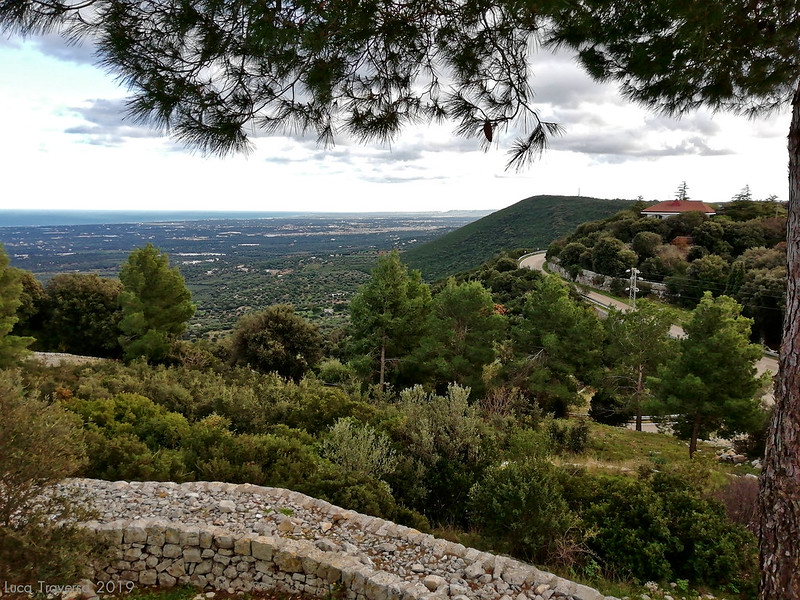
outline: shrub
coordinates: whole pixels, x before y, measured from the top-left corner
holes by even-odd
[[[554,453],[569,452],[575,454],[579,454],[585,451],[588,442],[589,432],[589,426],[585,419],[579,419],[570,424],[567,421],[550,417],[545,420],[544,427],[546,433],[552,445]]]
[[[633,410],[625,400],[603,389],[594,393],[590,402],[589,417],[596,422],[612,426],[621,426],[628,422],[633,416]]]
[[[232,341],[232,359],[238,364],[248,365],[254,369],[267,373],[276,372],[283,377],[290,378],[297,381],[320,360],[323,340],[318,327],[294,312],[293,305],[272,305],[263,311],[246,315],[240,319],[235,328]]]
[[[730,522],[726,516],[723,505],[714,499],[701,496],[696,486],[676,473],[658,472],[653,475],[651,486],[663,503],[665,514],[669,522],[673,538],[677,541],[674,554],[668,555],[676,576],[694,581],[718,585],[733,583],[742,589],[751,584],[756,567],[756,539],[744,527]]]
[[[14,583],[31,583],[42,580],[54,583],[72,583],[83,575],[88,559],[99,550],[76,523],[90,519],[90,513],[85,509],[82,499],[59,492],[54,485],[62,479],[74,474],[82,465],[84,458],[79,426],[74,417],[55,404],[49,404],[23,392],[15,377],[8,372],[0,372],[0,506],[0,571],[6,581]]]
[[[571,509],[580,515],[588,535],[586,543],[602,565],[607,575],[657,581],[678,577],[695,583],[726,584],[732,583],[741,589],[749,587],[756,566],[754,538],[748,531],[728,520],[719,501],[702,496],[696,481],[680,473],[663,471],[646,474],[638,480],[617,476],[594,476],[579,473],[564,479],[565,493]]]
[[[584,528],[592,533],[586,543],[599,559],[607,575],[625,578],[634,577],[641,580],[663,580],[671,577],[672,571],[667,555],[672,549],[674,541],[671,537],[668,523],[658,498],[649,487],[642,482],[618,477],[593,477],[585,474],[572,476],[568,481],[565,496],[572,503],[572,509],[582,516]]]
[[[469,490],[481,477],[484,470],[494,458],[495,439],[492,432],[480,416],[478,409],[468,403],[469,388],[451,385],[445,396],[428,394],[419,386],[403,391],[398,408],[402,416],[391,423],[390,430],[396,446],[403,449],[396,469],[387,479],[400,500],[410,507],[425,513],[430,518],[439,522],[464,522]]]
[[[545,459],[534,458],[518,462],[511,462],[488,469],[480,482],[475,485],[470,492],[470,511],[474,524],[504,551],[531,561],[549,563],[556,557],[556,551],[565,538],[569,537],[578,520],[565,501],[556,468]]]
[[[395,451],[391,446],[391,441],[385,433],[377,431],[368,425],[361,425],[351,418],[340,418],[329,430],[319,444],[322,456],[341,466],[345,471],[374,477],[378,480],[393,469],[396,463]]]

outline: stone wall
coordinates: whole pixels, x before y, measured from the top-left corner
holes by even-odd
[[[113,557],[94,565],[94,581],[101,582],[116,581],[129,587],[191,585],[204,590],[302,592],[319,598],[340,590],[349,600],[500,600],[614,600],[589,587],[577,584],[513,559],[481,552],[390,522],[336,507],[326,502],[286,490],[256,486],[197,482],[183,484],[107,482],[90,480],[72,480],[83,492],[98,488],[105,497],[115,497],[114,507],[103,512],[105,517],[141,510],[143,517],[93,521],[85,527],[111,545]],[[254,512],[262,525],[267,517],[275,521],[261,527],[262,534],[234,519],[242,512]],[[224,527],[214,526],[218,513],[231,517]],[[182,498],[191,500],[188,511],[183,511],[175,502]],[[212,523],[205,525],[187,517],[192,514]],[[158,512],[173,517],[160,519]]]

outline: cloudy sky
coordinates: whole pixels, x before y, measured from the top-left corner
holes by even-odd
[[[507,138],[485,153],[476,140],[456,138],[449,126],[421,127],[406,132],[390,146],[360,146],[341,137],[332,150],[323,150],[312,141],[280,136],[258,138],[255,152],[246,157],[206,158],[180,147],[159,132],[133,125],[124,119],[125,92],[109,74],[94,66],[91,47],[65,47],[58,38],[36,39],[0,38],[0,172],[2,176],[0,208],[318,211],[393,211],[499,209],[537,193],[669,200],[683,180],[687,182],[690,198],[715,202],[728,200],[748,184],[755,198],[788,196],[786,140],[789,111],[755,121],[723,114],[696,113],[678,120],[657,115],[623,101],[613,85],[602,86],[590,81],[568,57],[537,53],[534,60],[536,103],[542,117],[562,124],[566,132],[539,161],[523,173],[505,171]]]

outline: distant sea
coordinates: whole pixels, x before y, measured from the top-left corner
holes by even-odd
[[[7,226],[14,227],[37,226],[72,225],[142,223],[231,219],[250,219],[285,218],[303,215],[305,213],[271,212],[173,211],[133,211],[111,210],[22,210],[16,209],[6,210],[0,209],[0,227]]]
[[[292,218],[329,218],[376,217],[403,214],[436,215],[442,217],[455,217],[472,216],[477,219],[493,211],[488,210],[464,211],[453,211],[430,213],[343,213],[303,212],[217,211],[133,211],[111,210],[40,210],[0,209],[0,227],[18,227],[41,226],[109,224],[173,222],[178,221],[229,220],[271,219]]]

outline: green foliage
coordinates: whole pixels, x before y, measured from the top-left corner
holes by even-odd
[[[86,472],[91,476],[113,480],[120,479],[150,479],[183,481],[189,478],[190,458],[179,450],[189,436],[191,428],[186,418],[177,413],[171,413],[142,396],[131,394],[120,394],[112,398],[88,401],[73,399],[66,406],[81,417],[85,424],[87,448],[90,461]]]
[[[33,338],[10,335],[18,319],[17,310],[21,304],[22,285],[19,281],[18,271],[9,266],[9,259],[0,243],[0,367],[4,367],[13,363],[25,354],[25,348],[33,342]]]
[[[581,454],[586,450],[589,439],[589,430],[588,425],[585,419],[581,419],[571,422],[550,417],[545,420],[542,426],[550,444],[551,452],[555,454],[564,453]]]
[[[356,374],[354,370],[351,366],[343,364],[337,359],[325,359],[320,362],[317,371],[317,375],[321,381],[329,385],[346,385],[354,382],[356,378]]]
[[[409,272],[396,251],[381,257],[372,271],[370,280],[362,286],[350,303],[351,333],[355,352],[364,357],[364,375],[371,381],[377,374],[377,382],[382,388],[386,382],[396,383],[401,377],[404,359],[416,348],[417,341],[424,330],[430,302],[430,289],[423,282],[418,271]]]
[[[619,393],[609,386],[605,386],[594,393],[590,401],[589,417],[595,422],[612,426],[619,426],[624,425],[634,416],[635,411],[627,396]]]
[[[546,412],[553,412],[558,416],[565,416],[569,406],[577,402],[579,383],[592,383],[598,377],[601,359],[603,331],[595,312],[581,301],[571,297],[566,286],[556,276],[546,276],[535,284],[534,290],[525,296],[521,318],[512,331],[515,351],[518,357],[509,368],[509,375],[516,386],[526,389],[528,395]]]
[[[274,427],[281,424],[315,434],[324,431],[339,418],[350,416],[368,419],[374,410],[371,406],[351,399],[343,390],[328,386],[316,379],[304,379],[297,383],[285,380],[274,374],[260,374],[249,369],[237,368],[219,373],[180,366],[152,366],[140,361],[127,365],[116,363],[104,363],[81,369],[76,380],[59,381],[56,387],[68,387],[71,395],[87,400],[108,399],[122,393],[142,395],[169,411],[180,413],[193,422],[215,413],[228,419],[235,430],[241,433],[268,433]]]
[[[432,281],[462,272],[465,268],[473,268],[501,253],[511,248],[545,249],[552,241],[568,233],[586,219],[598,219],[611,215],[632,203],[626,200],[608,200],[582,197],[560,196],[534,196],[521,201],[447,234],[410,250],[403,255],[404,261],[413,268],[419,269],[427,281]],[[482,280],[483,284],[495,291],[493,286]]]
[[[247,365],[264,373],[274,372],[297,381],[320,360],[322,341],[318,326],[310,323],[295,313],[292,305],[275,305],[257,313],[246,315],[239,320],[234,331],[231,349],[234,363]]]
[[[565,500],[558,470],[546,458],[531,458],[526,460],[509,462],[488,469],[478,483],[470,490],[470,510],[474,521],[486,536],[503,551],[536,563],[552,564],[558,552],[569,543],[579,519],[569,508]]]
[[[331,145],[340,131],[360,140],[391,141],[409,122],[452,120],[460,135],[491,141],[495,132],[523,129],[521,134],[512,138],[510,163],[519,166],[543,152],[551,136],[561,133],[559,125],[544,121],[530,105],[528,82],[529,35],[541,26],[538,14],[499,4],[488,21],[483,5],[468,3],[457,6],[433,3],[422,12],[411,6],[388,7],[377,2],[354,6],[346,2],[302,5],[265,5],[261,3],[198,5],[189,10],[168,4],[118,5],[114,11],[89,11],[86,6],[60,2],[10,6],[1,13],[0,29],[23,34],[65,31],[78,22],[82,33],[95,39],[97,59],[131,88],[129,111],[135,119],[167,127],[177,140],[203,152],[223,155],[249,149],[249,135],[261,125],[271,132],[295,130],[315,136],[320,144]],[[493,81],[491,86],[475,85],[478,79]],[[175,57],[176,48],[193,49]]]
[[[729,216],[708,217],[698,212],[685,213],[662,220],[642,218],[632,220],[621,213],[599,221],[586,222],[575,229],[573,233],[559,240],[559,259],[573,277],[581,269],[595,270],[608,275],[621,274],[631,261],[628,251],[634,251],[643,279],[666,283],[669,301],[679,306],[692,308],[697,304],[705,291],[733,296],[743,305],[745,315],[755,320],[753,339],[760,339],[773,348],[778,346],[781,337],[785,280],[785,217],[775,217],[774,207],[771,213],[749,205],[766,204],[747,200],[745,215],[755,215],[748,220],[733,221]],[[611,283],[621,293],[622,280],[615,280]]]
[[[677,473],[667,471],[653,474],[650,486],[664,503],[664,511],[669,521],[672,536],[678,543],[674,553],[668,556],[676,575],[681,578],[720,585],[731,583],[744,587],[751,585],[753,573],[755,569],[756,543],[753,535],[742,526],[733,524],[726,517],[723,505],[714,499],[702,497],[697,487]]]
[[[657,581],[684,578],[693,582],[719,585],[734,582],[745,585],[751,578],[755,563],[755,539],[742,527],[734,525],[725,517],[723,506],[716,501],[705,498],[683,476],[671,473],[660,473],[638,480],[632,478],[578,474],[563,478],[565,497],[571,509],[581,516],[583,530],[587,532],[586,544],[598,559],[607,575],[644,581]]]
[[[756,374],[755,362],[763,355],[760,346],[748,343],[751,321],[740,314],[742,308],[732,299],[724,295],[715,299],[707,292],[692,314],[691,320],[685,325],[686,337],[680,341],[680,353],[660,368],[657,377],[650,380],[657,403],[654,407],[662,414],[679,415],[672,428],[679,437],[690,440],[690,457],[695,450],[697,438],[715,431],[728,435],[751,430],[754,420],[758,420],[760,402],[756,394],[763,382]]]
[[[42,579],[52,583],[72,583],[86,573],[87,557],[96,556],[99,549],[76,523],[90,519],[92,515],[85,508],[85,499],[66,494],[53,487],[64,478],[74,475],[84,462],[84,451],[79,425],[74,418],[56,404],[49,404],[24,391],[19,381],[10,371],[0,371],[0,471],[2,478],[0,501],[0,571],[8,583],[31,583]]]
[[[22,287],[20,298],[20,304],[16,312],[18,320],[13,328],[12,333],[19,336],[36,336],[41,334],[42,322],[42,312],[45,296],[44,288],[39,280],[29,271],[17,269],[18,281]]]
[[[167,356],[172,342],[185,331],[186,323],[194,313],[195,307],[191,302],[191,295],[177,269],[168,267],[168,256],[149,244],[133,251],[121,268],[120,278],[125,290],[119,295],[123,315],[118,327],[122,333],[119,339],[127,361],[141,356],[153,361],[162,360]]]
[[[663,242],[662,238],[658,233],[646,231],[641,231],[635,235],[631,243],[631,248],[637,255],[640,262],[647,259],[655,256],[655,251]]]
[[[612,237],[602,237],[592,248],[591,254],[592,260],[592,270],[599,273],[616,277],[624,276],[626,270],[634,267],[637,263],[637,257],[635,253],[626,247],[622,241]]]
[[[491,364],[495,357],[494,343],[502,336],[506,321],[502,315],[496,314],[491,294],[477,281],[457,284],[452,277],[432,300],[426,328],[414,356],[418,371],[424,375],[420,382],[432,381],[436,389],[443,390],[448,383],[455,383],[469,387],[478,394],[482,394],[483,382],[481,376],[485,365]],[[512,263],[515,271],[516,263]]]
[[[491,431],[480,417],[477,409],[468,403],[469,390],[452,384],[444,396],[428,394],[419,386],[402,391],[397,407],[400,413],[398,419],[388,424],[397,448],[402,448],[395,471],[387,480],[397,495],[406,505],[419,510],[436,522],[464,522],[469,490],[481,478],[484,471],[493,460],[494,439]]]
[[[481,283],[483,287],[489,290],[495,303],[499,305],[507,312],[514,312],[522,296],[533,288],[534,284],[541,276],[540,272],[534,270],[522,268],[501,271],[497,269],[498,263],[511,256],[507,253],[503,253],[475,269],[459,273],[454,279],[459,283],[470,281],[476,281]]]
[[[319,447],[321,455],[341,467],[347,472],[370,476],[380,479],[393,470],[396,463],[396,454],[391,445],[391,440],[386,433],[377,431],[369,425],[360,425],[352,417],[338,419],[320,441]]]
[[[780,334],[784,318],[786,301],[786,267],[781,264],[766,268],[754,268],[744,271],[740,284],[734,293],[736,300],[742,304],[743,314],[753,319],[753,332],[755,339],[759,339],[772,348],[777,348],[780,342]],[[781,262],[786,260],[783,254],[775,251],[780,257]]]
[[[604,351],[604,361],[608,368],[604,381],[605,394],[601,394],[597,403],[593,404],[593,416],[597,415],[600,403],[605,401],[605,410],[609,409],[616,397],[626,400],[619,408],[623,413],[629,412],[637,417],[637,428],[640,429],[642,406],[650,397],[650,391],[647,385],[647,377],[655,375],[657,368],[676,352],[676,342],[669,337],[670,327],[675,321],[675,312],[642,298],[637,304],[637,309],[623,312],[611,309],[603,323],[606,335],[606,345]],[[605,414],[603,422],[608,423],[612,416]]]
[[[560,260],[561,265],[567,268],[576,265],[580,265],[583,254],[589,249],[580,242],[570,242],[563,248],[557,258]]]
[[[118,340],[118,326],[122,315],[119,305],[119,296],[123,288],[119,281],[103,278],[95,274],[56,274],[45,286],[42,329],[40,344],[41,349],[91,356],[117,358],[122,355]]]
[[[628,98],[673,114],[703,106],[713,109],[727,108],[752,114],[769,110],[788,102],[794,89],[797,72],[794,50],[800,33],[795,4],[770,3],[754,8],[745,3],[718,1],[705,3],[702,12],[692,3],[659,3],[644,12],[639,8],[608,10],[606,0],[599,0],[562,7],[554,37],[557,41],[578,51],[581,61],[590,74],[598,78],[624,81],[623,91]],[[732,31],[736,31],[736,38],[749,41],[735,47],[729,43]]]

